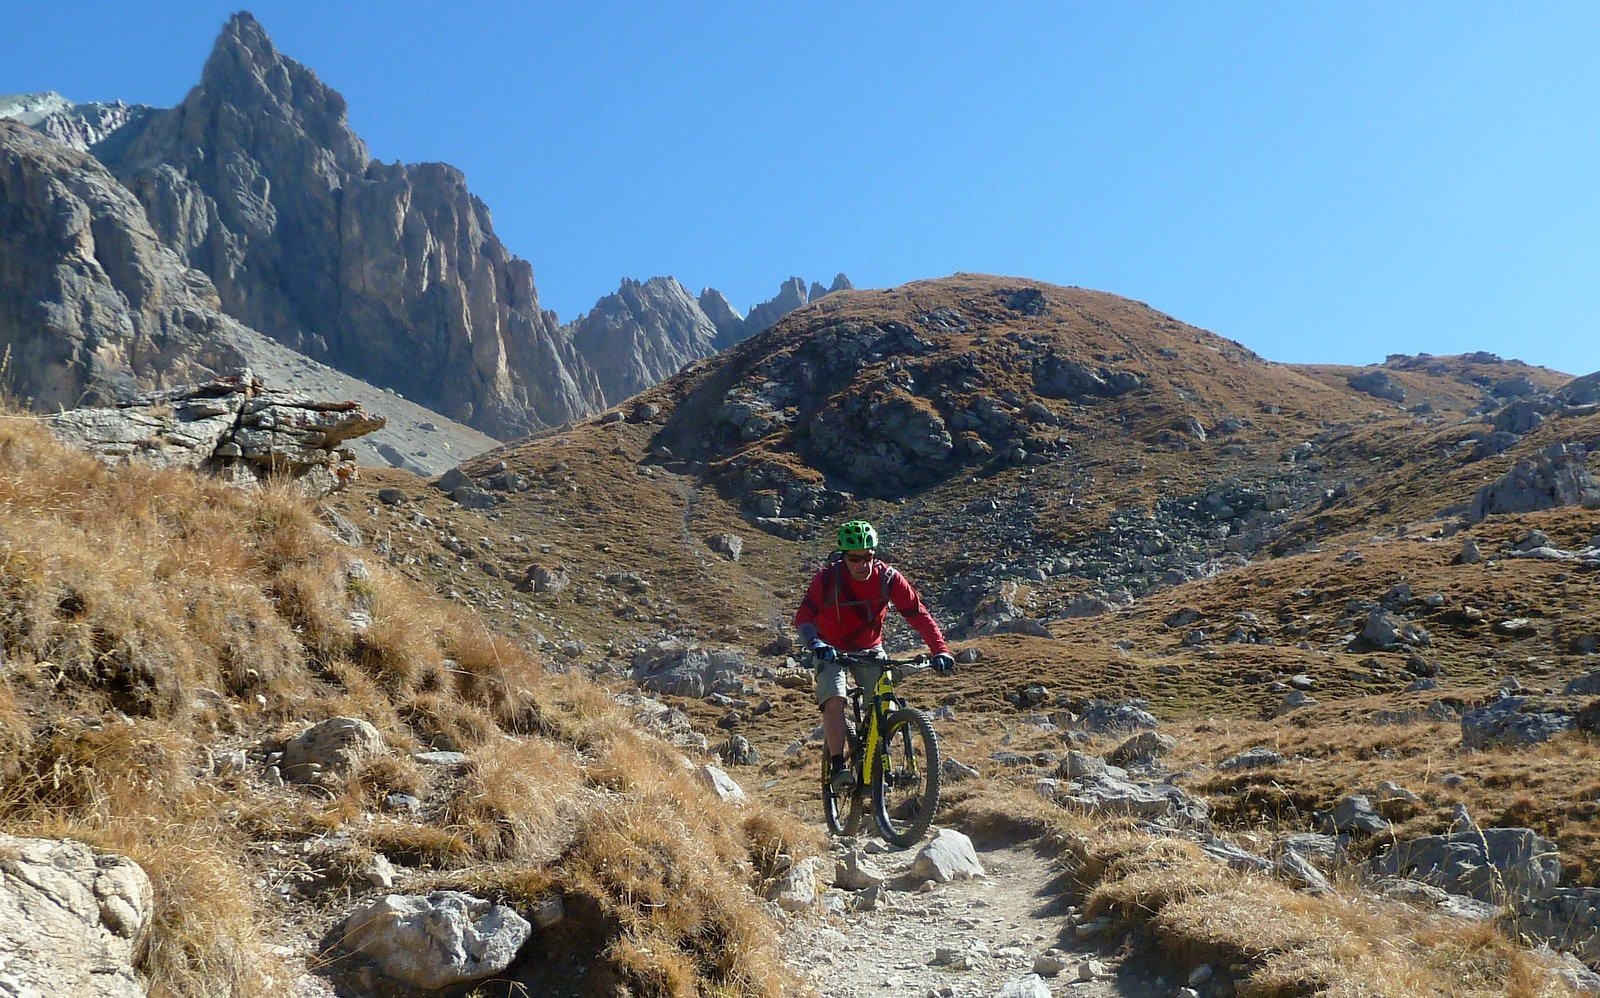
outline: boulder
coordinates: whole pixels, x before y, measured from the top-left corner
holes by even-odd
[[[1125,766],[1136,763],[1149,763],[1177,748],[1177,740],[1169,736],[1155,732],[1147,731],[1134,736],[1121,743],[1107,758],[1110,762],[1120,766]]]
[[[1284,837],[1275,847],[1278,852],[1290,851],[1325,864],[1333,863],[1338,857],[1341,848],[1339,839],[1333,836],[1315,833],[1296,833]]]
[[[719,751],[719,755],[728,765],[758,765],[761,759],[760,754],[744,735],[735,734],[731,736]]]
[[[1157,728],[1161,724],[1147,709],[1149,704],[1147,700],[1135,698],[1124,701],[1091,700],[1074,723],[1075,728],[1091,733],[1099,734]]]
[[[719,533],[707,538],[707,545],[714,551],[735,562],[739,561],[742,553],[743,541],[739,535],[728,533]]]
[[[1367,864],[1377,874],[1418,879],[1454,894],[1466,895],[1481,901],[1502,904],[1510,897],[1543,897],[1559,886],[1562,874],[1559,852],[1554,842],[1527,828],[1491,828],[1452,834],[1427,836],[1399,843]]]
[[[1557,887],[1542,896],[1519,898],[1515,904],[1518,930],[1564,951],[1575,954],[1579,959],[1592,962],[1600,959],[1600,889],[1589,887]],[[1590,988],[1590,994],[1600,990]]]
[[[1086,775],[1077,779],[1060,795],[1061,802],[1078,806],[1091,813],[1130,815],[1147,819],[1185,823],[1197,823],[1205,821],[1209,815],[1209,808],[1203,801],[1193,798],[1174,785],[1162,783],[1139,783],[1120,778],[1108,772],[1102,775]]]
[[[1113,398],[1137,389],[1143,385],[1143,378],[1134,372],[1092,367],[1061,357],[1053,352],[1045,355],[1035,362],[1032,370],[1034,393],[1043,397],[1078,401],[1093,397]]]
[[[1282,763],[1284,758],[1279,752],[1263,747],[1255,747],[1227,758],[1218,764],[1218,769],[1226,771],[1258,768]]]
[[[1489,704],[1463,713],[1461,717],[1462,745],[1467,748],[1476,749],[1497,745],[1526,746],[1544,741],[1573,726],[1573,716],[1563,710],[1541,710],[1538,705],[1523,697],[1506,696]]]
[[[357,909],[345,921],[341,943],[348,950],[371,958],[386,975],[414,988],[438,989],[483,978],[505,970],[531,934],[531,925],[512,909],[459,891],[437,891],[425,896],[392,894]]]
[[[1359,374],[1351,375],[1347,380],[1348,385],[1355,390],[1383,399],[1395,402],[1403,402],[1406,396],[1402,387],[1390,377],[1387,372],[1380,370],[1368,370]]]
[[[945,884],[953,880],[985,876],[985,872],[977,856],[970,838],[954,829],[940,829],[920,851],[907,872],[912,881],[932,881]]]
[[[1590,476],[1586,467],[1587,453],[1584,445],[1576,443],[1555,443],[1533,458],[1518,461],[1514,467],[1498,480],[1480,489],[1468,514],[1469,521],[1475,523],[1492,514],[1529,512],[1543,509],[1600,502],[1600,483]]]
[[[750,671],[750,665],[739,653],[728,649],[707,648],[673,639],[662,642],[635,655],[632,661],[632,674],[634,681],[644,688],[652,691],[692,697],[703,697],[719,684],[733,682]]]
[[[1380,608],[1370,611],[1363,628],[1361,638],[1374,648],[1386,650],[1402,647],[1415,647],[1429,644],[1430,636],[1426,630],[1409,619],[1398,617],[1385,609]]]
[[[947,756],[941,759],[941,776],[944,783],[951,784],[978,777],[981,775],[979,771],[962,763],[953,757]]]
[[[1014,979],[1005,984],[996,994],[996,998],[1051,998],[1051,991],[1049,987],[1037,973],[1031,973],[1018,978]]]
[[[851,850],[838,860],[835,867],[834,884],[841,888],[854,891],[866,889],[884,884],[888,878],[886,873],[861,852]]]
[[[1563,688],[1563,695],[1571,695],[1592,696],[1600,693],[1600,670],[1595,670],[1568,681]]]
[[[373,725],[364,720],[346,717],[334,717],[310,726],[289,740],[285,745],[282,772],[286,779],[302,782],[316,782],[325,777],[347,772],[363,759],[383,752],[386,746],[383,738]]]
[[[19,996],[78,995],[94,998],[143,998],[146,992],[135,967],[143,953],[154,908],[152,885],[142,868],[125,857],[97,851],[78,841],[14,837],[0,832],[0,993]]]
[[[783,910],[794,912],[809,910],[816,905],[820,890],[820,880],[825,860],[821,857],[813,856],[801,860],[793,865],[771,889],[768,895],[769,900],[775,901]]]
[[[1324,832],[1342,832],[1375,835],[1386,834],[1390,829],[1390,824],[1376,811],[1368,797],[1357,794],[1347,796],[1338,801],[1330,813],[1323,818],[1322,823]]]
[[[1276,873],[1284,880],[1313,894],[1329,894],[1333,892],[1333,887],[1325,875],[1319,870],[1300,852],[1290,849],[1285,849],[1279,852],[1273,863]]]
[[[1503,407],[1494,417],[1493,426],[1495,431],[1519,435],[1528,433],[1544,422],[1546,406],[1539,402],[1528,400],[1520,400]]]

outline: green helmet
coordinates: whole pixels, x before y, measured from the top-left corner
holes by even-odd
[[[876,549],[879,542],[878,535],[872,524],[864,520],[852,520],[843,524],[838,531],[838,540],[839,548],[844,551]]]

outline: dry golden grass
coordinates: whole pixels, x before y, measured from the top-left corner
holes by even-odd
[[[1403,905],[1342,894],[1320,897],[1297,893],[1274,878],[1236,872],[1215,862],[1186,840],[1151,838],[1124,821],[1097,819],[1063,811],[1033,794],[992,786],[957,792],[952,816],[980,831],[1021,833],[1036,837],[1058,857],[1085,898],[1086,914],[1107,916],[1153,949],[1158,958],[1183,971],[1204,962],[1227,972],[1238,994],[1271,998],[1302,995],[1431,996],[1549,995],[1570,993],[1551,979],[1543,962],[1490,926],[1458,922]]]
[[[529,651],[329,535],[316,510],[283,488],[243,492],[184,473],[110,468],[60,447],[29,421],[0,422],[0,636],[9,668],[0,686],[0,826],[11,832],[75,836],[141,861],[156,887],[156,913],[145,970],[153,994],[280,994],[284,979],[258,878],[281,874],[274,857],[338,831],[346,836],[334,882],[350,882],[362,860],[376,851],[419,869],[437,886],[470,885],[524,904],[551,890],[583,898],[570,922],[592,914],[599,971],[638,994],[780,994],[791,990],[768,921],[751,893],[785,856],[817,845],[786,817],[759,807],[734,811],[690,777],[679,754],[636,731],[604,691],[579,678],[547,674]],[[316,788],[273,788],[250,776],[211,777],[211,748],[279,745],[309,722],[341,714],[366,718],[382,733],[391,750]],[[471,760],[458,776],[418,767],[408,753],[421,747],[463,750]],[[409,792],[427,800],[427,821],[403,820],[377,812],[386,794]],[[277,918],[332,924],[339,894],[276,910]]]

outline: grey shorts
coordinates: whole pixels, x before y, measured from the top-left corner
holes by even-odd
[[[820,706],[833,697],[848,697],[847,672],[854,678],[857,685],[870,694],[875,687],[883,671],[880,667],[869,664],[838,660],[824,663],[816,671],[816,702]]]

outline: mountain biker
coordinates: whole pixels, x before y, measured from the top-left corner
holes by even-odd
[[[955,664],[940,628],[907,578],[875,556],[880,537],[870,522],[851,519],[837,530],[840,557],[816,573],[793,620],[801,640],[808,643],[817,672],[816,697],[822,714],[826,748],[831,760],[833,791],[841,794],[855,788],[856,776],[844,763],[846,678],[838,657],[841,652],[872,653],[883,658],[882,636],[888,608],[892,605],[923,639],[932,655],[931,665],[942,675],[949,675]],[[850,668],[858,685],[870,691],[876,685],[879,669],[852,662]]]

